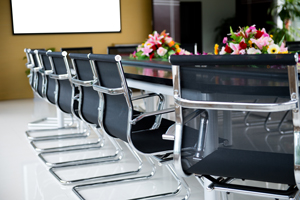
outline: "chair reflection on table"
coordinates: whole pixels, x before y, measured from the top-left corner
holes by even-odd
[[[214,191],[229,192],[281,199],[294,199],[298,194],[298,187],[300,186],[299,165],[299,111],[298,74],[296,65],[295,54],[286,54],[282,55],[254,55],[232,56],[171,56],[170,59],[172,66],[176,121],[174,148],[174,160],[175,168],[180,175],[184,177],[194,174],[202,185],[204,179],[207,186]],[[272,152],[259,149],[254,150],[250,149],[244,149],[235,144],[239,142],[245,142],[240,139],[243,134],[235,133],[238,129],[233,126],[232,133],[240,137],[233,138],[233,145],[228,147],[219,144],[215,141],[218,137],[218,130],[210,126],[218,126],[218,120],[215,118],[217,110],[234,111],[271,112],[286,111],[290,110],[294,113],[292,117],[294,128],[294,147],[292,152]],[[253,90],[249,87],[245,87],[244,90],[239,90],[233,86],[229,87],[224,91],[212,91],[208,99],[200,98],[194,95],[193,91],[201,90],[201,84],[195,84],[193,77],[190,72],[197,72],[195,65],[206,65],[208,69],[215,65],[227,74],[235,73],[227,66],[234,65],[252,66],[271,65],[287,65],[288,79],[289,87],[280,87],[270,86],[267,90],[257,87]],[[183,109],[193,110],[196,109],[204,109],[208,110],[208,120],[210,125],[206,132],[199,132],[199,137],[207,137],[202,157],[197,157],[198,153],[197,148],[197,140],[188,148],[183,148],[186,137],[193,137],[193,129],[188,129],[184,123]],[[237,94],[238,90],[246,100],[255,98],[254,94],[265,96],[284,96],[290,99],[288,101],[279,103],[247,103],[228,101],[223,101],[229,99],[231,94]],[[229,184],[235,179],[243,179],[264,182],[287,184],[286,190],[279,190],[267,188],[255,187],[245,185]],[[262,73],[258,70],[253,70],[253,73]],[[280,93],[283,89],[288,90],[284,93]],[[229,68],[220,68],[223,65]],[[271,68],[268,73],[273,73]],[[272,75],[267,77],[272,79]],[[224,93],[219,95],[215,93]]]

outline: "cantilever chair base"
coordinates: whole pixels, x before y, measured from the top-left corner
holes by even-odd
[[[99,147],[103,146],[103,143],[101,138],[100,138],[95,142],[93,142],[82,144],[69,145],[57,147],[44,148],[40,148],[35,145],[35,143],[40,141],[42,140],[36,141],[31,141],[30,143],[37,152],[60,152],[72,150],[76,150],[92,148]]]
[[[133,175],[137,173],[141,170],[142,166],[142,160],[138,155],[136,152],[132,151],[132,150],[127,144],[127,146],[138,162],[139,164],[138,169],[136,170],[129,171],[125,172],[117,173],[106,175],[86,178],[74,180],[64,180],[57,174],[54,172],[58,169],[81,166],[90,165],[95,164],[112,162],[116,162],[121,160],[123,156],[123,152],[122,147],[118,144],[119,143],[112,138],[111,139],[112,144],[116,147],[117,151],[117,155],[115,156],[108,156],[107,158],[115,157],[115,159],[88,160],[85,162],[80,163],[76,164],[64,165],[56,167],[53,167],[49,169],[50,172],[60,183],[65,184],[72,184],[86,182],[97,180],[105,178],[113,178],[128,175]],[[155,172],[155,166],[153,162],[149,161],[152,164],[153,172],[150,173],[152,174],[156,173]]]
[[[31,133],[40,132],[57,131],[62,130],[77,129],[77,127],[61,127],[57,128],[53,128],[43,129],[38,129],[28,130],[25,132],[28,139],[32,141],[37,141],[52,140],[63,139],[67,139],[81,137],[87,137],[88,135],[85,130],[84,132],[69,134],[71,133],[65,134],[60,134],[44,136],[33,136],[29,134]]]
[[[130,200],[147,199],[153,199],[157,198],[168,197],[178,195],[182,188],[182,184],[187,190],[187,193],[183,200],[185,200],[189,199],[190,193],[190,191],[185,181],[177,176],[173,168],[170,164],[165,165],[167,168],[178,183],[176,190],[168,192],[152,195],[134,198]],[[132,177],[133,178],[124,179],[120,179],[109,181],[100,182],[82,185],[78,185],[73,187],[72,189],[75,194],[82,200],[86,199],[80,194],[80,190],[85,188],[98,186],[102,186],[110,184],[114,184],[127,183],[133,181],[139,181],[146,180],[155,175],[151,171],[151,174],[146,176]],[[147,156],[148,161],[153,164],[153,161],[149,158]]]
[[[96,157],[92,158],[75,160],[60,162],[55,163],[47,161],[44,156],[45,155],[49,154],[58,153],[62,151],[58,151],[46,152],[38,154],[38,155],[43,161],[47,166],[52,167],[60,167],[67,166],[69,167],[81,164],[79,165],[98,163],[103,161],[100,160],[105,160],[114,158],[121,154],[122,154],[122,149],[114,139],[109,137],[108,139],[109,139],[115,148],[115,153],[111,155]],[[74,151],[81,150],[85,150],[98,149],[102,147],[103,145],[104,144],[100,144],[99,146],[85,148],[65,150],[64,152]],[[122,156],[119,156],[119,158],[120,160]]]
[[[229,184],[223,181],[220,181],[211,177],[211,176],[204,175],[203,177],[207,178],[207,179],[213,183],[209,185],[209,189],[213,189],[217,191],[224,192],[230,192],[249,195],[265,197],[271,198],[280,199],[294,200],[297,195],[300,195],[297,193],[299,193],[298,189],[296,185],[290,185],[288,189],[286,190],[281,190],[265,188],[261,188],[252,186],[239,185],[233,184]]]

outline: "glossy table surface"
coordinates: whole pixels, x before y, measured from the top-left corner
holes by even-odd
[[[269,95],[273,95],[278,94],[278,90],[281,90],[283,96],[290,95],[286,92],[288,87],[287,76],[287,71],[285,66],[184,66],[189,68],[188,72],[189,78],[188,82],[193,83],[190,89],[201,91],[203,93],[228,93],[229,90],[235,94],[245,94],[250,95],[254,94]],[[159,61],[155,60],[151,61],[147,60],[135,60],[125,57],[122,60],[126,78],[151,83],[163,85],[172,86],[172,68],[171,64],[165,61]]]

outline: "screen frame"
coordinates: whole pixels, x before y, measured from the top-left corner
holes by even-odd
[[[90,34],[113,33],[121,33],[122,31],[122,23],[121,0],[117,0],[119,1],[119,5],[120,21],[120,31],[111,31],[93,32],[58,32],[34,33],[15,33],[14,29],[13,12],[12,1],[14,0],[10,0],[10,4],[11,20],[11,27],[12,33],[14,36],[21,35],[50,35],[55,34],[53,35],[66,34]],[[31,15],[30,17],[32,17]]]

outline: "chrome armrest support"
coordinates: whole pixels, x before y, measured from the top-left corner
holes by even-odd
[[[131,119],[131,124],[133,124],[133,125],[137,123],[135,122],[137,122],[143,119],[143,118],[155,115],[159,115],[168,113],[176,111],[175,110],[175,108],[169,108],[167,109],[159,110],[151,112],[147,112],[140,115],[132,120]]]
[[[95,81],[95,80],[82,81],[74,78],[71,78],[71,82],[76,85],[87,87],[92,87]]]
[[[55,79],[60,80],[64,80],[68,79],[68,74],[57,75],[55,74],[49,74],[49,77]]]
[[[43,68],[39,67],[36,67],[34,68],[33,69],[34,72],[38,72]]]
[[[203,101],[196,101],[188,100],[181,98],[177,95],[174,95],[175,103],[186,108],[202,109],[217,110],[241,111],[265,112],[276,112],[281,111],[292,110],[298,108],[298,104],[297,100],[291,100],[286,102],[278,103],[249,103],[229,102],[225,102]]]
[[[162,94],[161,96],[161,94],[153,93],[146,93],[148,94],[144,94],[137,96],[131,97],[132,101],[137,100],[138,100],[151,97],[157,96],[161,99]]]
[[[205,110],[198,109],[188,114],[184,119],[183,124],[186,124],[187,123],[196,117],[201,114],[205,115],[204,117],[208,118],[207,117],[207,111]],[[165,134],[162,135],[162,138],[166,140],[174,140],[175,138],[175,124],[173,124],[173,125],[169,127]]]
[[[102,93],[113,95],[119,95],[124,93],[124,89],[122,88],[107,88],[97,85],[94,84],[92,85],[94,90]]]

